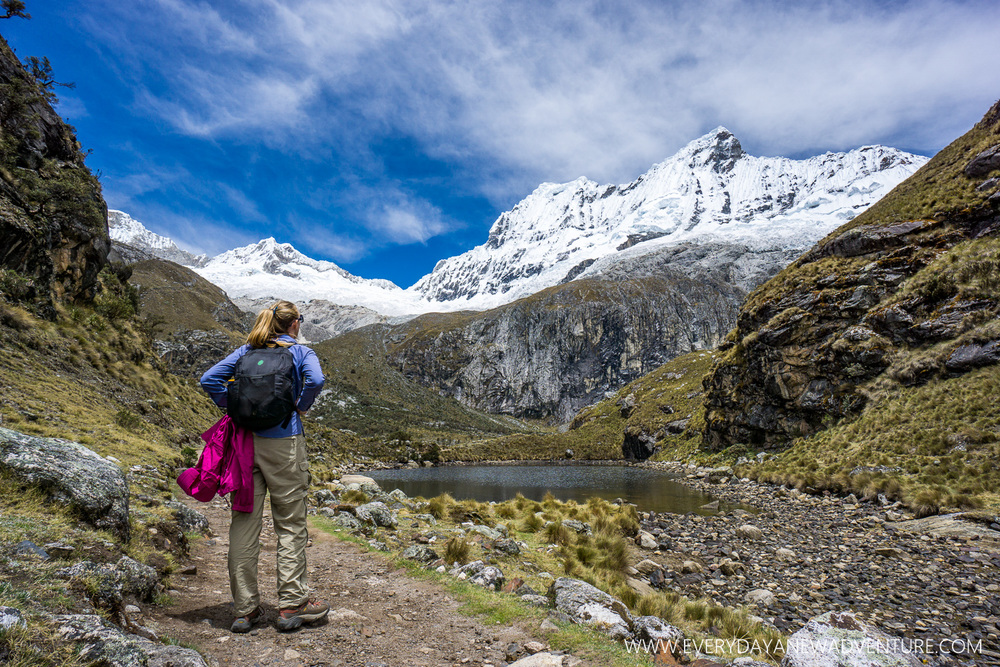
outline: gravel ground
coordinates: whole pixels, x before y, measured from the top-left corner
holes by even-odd
[[[911,532],[910,516],[897,506],[879,502],[855,502],[854,497],[818,496],[670,464],[651,464],[680,473],[682,481],[722,500],[724,510],[713,516],[657,514],[644,516],[643,528],[671,547],[649,555],[666,566],[666,585],[690,596],[706,596],[726,605],[750,604],[754,613],[789,634],[802,627],[808,619],[828,610],[852,610],[887,632],[938,647],[956,638],[982,644],[982,652],[971,657],[977,665],[1000,665],[1000,533],[981,524],[955,522],[952,528],[958,535],[945,537]],[[938,656],[934,659],[949,664],[969,664],[970,656]],[[753,595],[762,602],[748,603],[750,591],[770,591]],[[735,504],[750,508],[724,511]]]

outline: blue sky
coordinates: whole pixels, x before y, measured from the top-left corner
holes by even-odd
[[[367,278],[387,278],[406,288],[434,267],[435,262],[484,242],[493,220],[543,182],[564,182],[583,175],[603,183],[627,183],[695,138],[721,124],[733,131],[750,154],[800,157],[880,142],[929,156],[967,130],[1000,95],[1000,4],[994,0],[859,2],[653,1],[357,0],[26,0],[32,20],[0,20],[0,31],[21,56],[49,56],[58,80],[76,82],[73,90],[59,89],[60,111],[77,129],[91,168],[100,172],[106,201],[188,248],[213,254],[270,236]]]

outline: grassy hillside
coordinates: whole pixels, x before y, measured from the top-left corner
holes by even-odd
[[[413,455],[428,454],[435,444],[439,446],[466,439],[535,430],[529,424],[512,418],[485,414],[466,407],[453,398],[445,397],[408,379],[387,363],[384,339],[386,328],[381,325],[372,325],[313,345],[326,375],[326,386],[310,415],[316,422],[331,428],[344,429],[372,439],[370,453],[393,459],[411,449]],[[401,442],[399,452],[384,449],[382,445],[389,440]]]
[[[990,168],[980,155],[1000,144],[1000,102],[967,134],[952,143],[875,205],[833,233],[749,297],[706,382],[707,409],[704,445],[734,458],[747,451],[768,450],[775,456],[741,469],[742,474],[816,490],[828,489],[900,498],[923,513],[958,507],[1000,507],[996,470],[1000,467],[1000,413],[996,408],[1000,328],[1000,169]]]

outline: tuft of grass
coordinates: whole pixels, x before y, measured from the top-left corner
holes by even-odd
[[[464,537],[456,536],[449,539],[446,544],[444,558],[449,565],[456,563],[463,564],[469,563],[469,558],[471,547]]]

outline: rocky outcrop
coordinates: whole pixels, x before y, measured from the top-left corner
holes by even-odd
[[[29,485],[37,487],[58,502],[66,504],[78,512],[83,519],[97,528],[109,530],[126,543],[130,539],[129,507],[130,492],[125,475],[118,466],[80,444],[59,439],[34,437],[0,427],[0,469]]]
[[[1000,313],[1000,299],[986,277],[996,273],[997,236],[1000,231],[1000,183],[983,190],[982,169],[975,167],[971,178],[966,167],[984,162],[1000,138],[997,105],[975,128],[944,150],[879,203],[822,241],[787,269],[751,294],[738,317],[736,326],[720,349],[723,354],[705,381],[707,409],[704,443],[713,450],[740,443],[765,448],[781,447],[796,437],[809,435],[842,418],[857,416],[866,404],[865,384],[882,375],[906,386],[996,363],[997,356],[989,323]]]
[[[0,121],[3,137],[0,147],[0,270],[4,271],[7,296],[46,304],[51,298],[70,301],[90,299],[94,296],[100,270],[104,266],[110,246],[107,223],[107,212],[99,183],[84,163],[84,155],[71,127],[65,124],[46,99],[46,93],[24,69],[6,42],[0,37]]]
[[[481,314],[427,315],[385,331],[391,361],[406,377],[436,389],[482,411],[530,417],[552,417],[566,422],[582,407],[604,397],[605,393],[649,372],[679,354],[716,345],[728,329],[743,292],[739,288],[710,279],[704,282],[676,272],[662,271],[658,276],[636,277],[628,281],[578,280]]]

